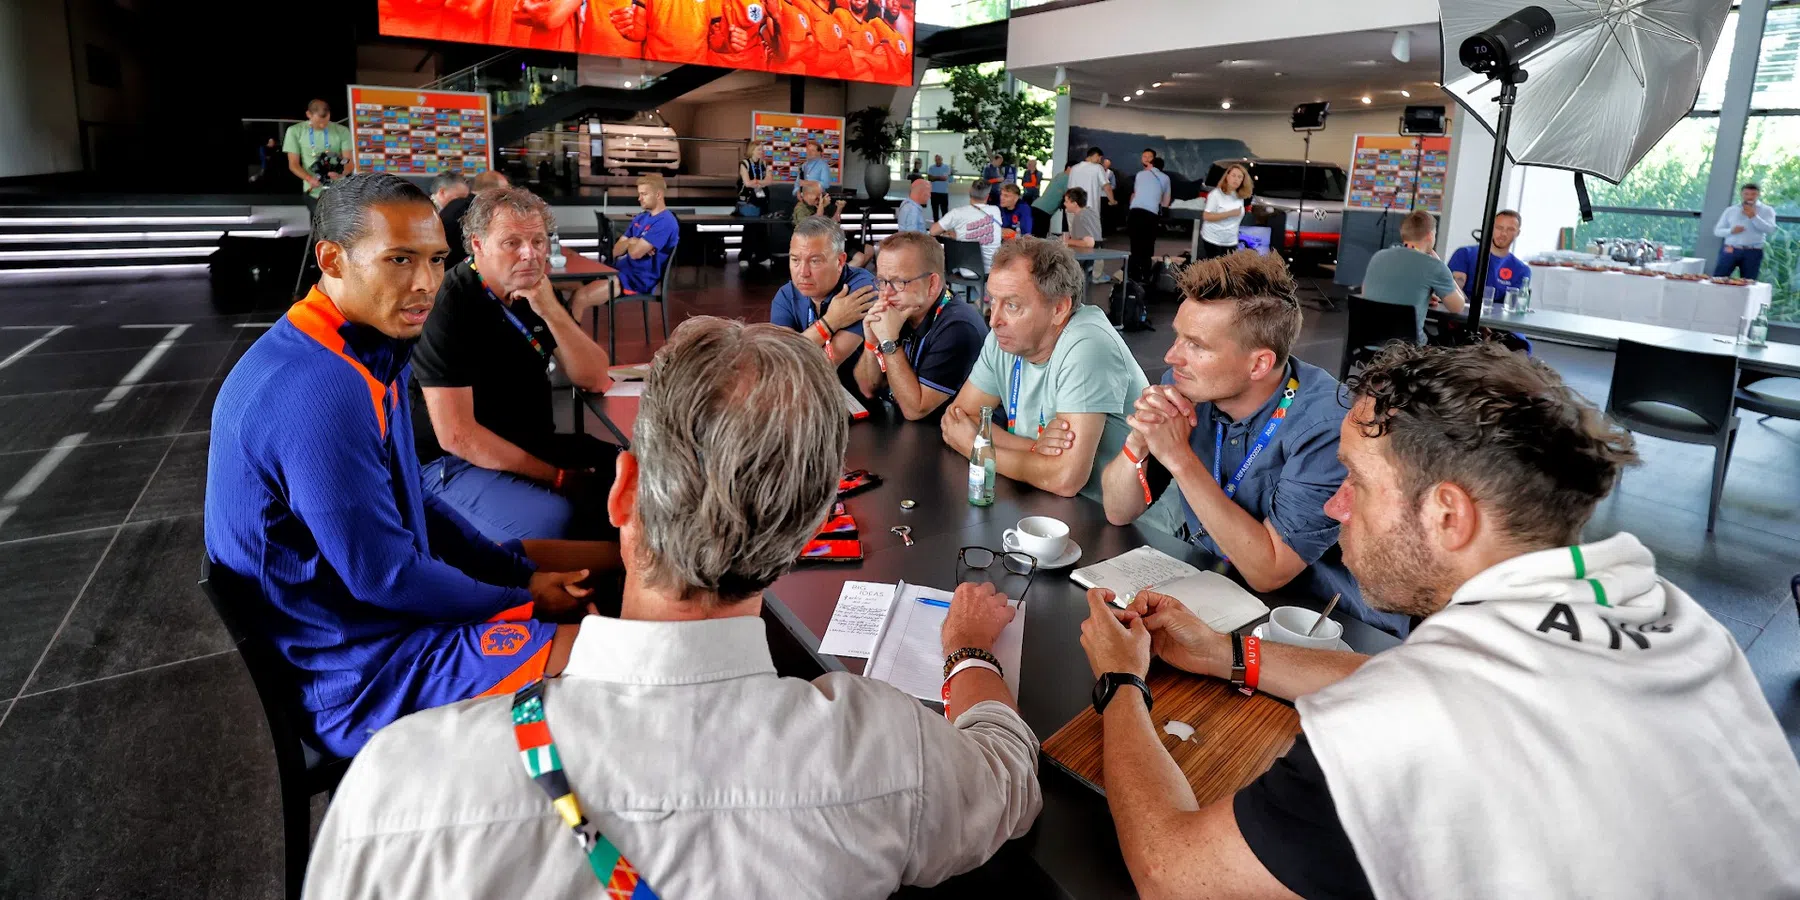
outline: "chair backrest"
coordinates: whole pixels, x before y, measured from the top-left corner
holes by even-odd
[[[945,249],[945,271],[950,274],[962,269],[976,273],[981,277],[985,277],[987,273],[985,260],[980,244],[976,242],[955,240],[940,236],[939,240]]]
[[[614,261],[613,247],[617,240],[616,234],[609,215],[604,211],[596,209],[597,233],[599,243],[596,252],[596,257],[602,262],[608,265],[612,265]]]
[[[680,244],[679,240],[666,256],[656,284],[648,295],[656,298],[660,301],[666,302],[666,291]]]
[[[256,604],[265,602],[255,584],[221,566],[215,566],[209,558],[203,558],[200,587],[223,623],[248,670],[258,694],[269,726],[281,771],[297,773],[307,771],[309,759],[328,762],[333,756],[319,749],[311,737],[310,722],[302,707],[302,694],[294,675],[293,668],[254,622],[251,611]]]
[[[764,216],[783,217],[790,216],[796,202],[796,185],[792,182],[778,182],[768,185],[765,190],[767,195],[764,210]]]
[[[1417,310],[1412,306],[1378,301],[1359,295],[1349,297],[1346,347],[1351,350],[1374,346],[1383,346],[1394,340],[1410,343],[1416,343],[1418,331]]]
[[[1609,413],[1639,402],[1661,402],[1689,411],[1716,428],[1723,428],[1732,418],[1739,360],[1732,355],[1672,349],[1621,339],[1618,343],[1607,407]]]

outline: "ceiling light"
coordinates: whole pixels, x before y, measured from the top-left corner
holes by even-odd
[[[1159,82],[1153,82],[1151,86],[1152,89],[1159,88],[1163,85],[1163,82],[1157,81]]]
[[[559,76],[553,72],[550,77],[550,82],[557,82]]]
[[[1409,90],[1401,89],[1400,94],[1405,98],[1409,98],[1412,96]]]
[[[1283,77],[1285,73],[1277,71],[1273,73],[1273,77]]]
[[[1402,63],[1409,63],[1411,58],[1411,36],[1409,31],[1402,30],[1396,32],[1393,41],[1390,52],[1394,59]]]
[[[1123,102],[1129,102],[1132,98],[1129,94],[1121,98]]]
[[[1141,96],[1145,93],[1145,89],[1137,89],[1134,94],[1134,96]]]
[[[1373,103],[1372,102],[1372,98],[1366,95],[1361,98],[1361,102],[1366,105]]]
[[[1223,100],[1220,105],[1221,109],[1228,110],[1232,108],[1232,102],[1229,100]]]
[[[623,80],[623,87],[628,89],[632,87],[632,80]]]

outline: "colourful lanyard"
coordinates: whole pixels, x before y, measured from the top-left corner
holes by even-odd
[[[1233,498],[1241,483],[1282,423],[1296,396],[1299,383],[1296,377],[1290,377],[1282,399],[1265,427],[1228,484],[1222,481],[1222,450],[1224,441],[1225,427],[1223,422],[1215,422],[1215,443],[1213,469],[1214,478],[1223,488],[1228,498]]]
[[[1017,434],[1014,429],[1017,421],[1017,415],[1020,386],[1022,379],[1022,357],[1015,357],[1015,362],[1008,406],[1007,431]],[[1044,419],[1042,407],[1040,403],[1038,430],[1037,435],[1040,439],[1047,423]]]
[[[907,338],[907,342],[915,352],[908,358],[917,376],[919,363],[922,358],[928,334],[938,318],[951,301],[951,294],[947,290],[922,323],[920,328]]]
[[[309,124],[307,131],[308,135],[308,149],[316,152],[316,148],[314,144],[314,135],[321,129],[312,129]],[[331,134],[329,123],[324,130],[325,152],[329,153],[331,150]]]
[[[498,304],[505,317],[526,339],[534,351],[547,361],[551,359],[551,352],[546,350],[531,332],[510,310],[508,304],[501,300],[484,281],[479,281],[486,294]],[[470,264],[470,271],[480,275],[472,258]]]
[[[656,893],[618,849],[584,814],[563,770],[559,752],[548,728],[543,705],[544,679],[537,679],[514,693],[512,708],[513,727],[522,762],[529,776],[548,796],[554,809],[572,830],[595,875],[605,887],[609,898],[620,900],[657,900]]]

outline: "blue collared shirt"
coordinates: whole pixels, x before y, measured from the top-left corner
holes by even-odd
[[[1727,246],[1746,249],[1760,249],[1764,247],[1767,236],[1777,231],[1776,211],[1772,206],[1758,202],[1756,217],[1745,216],[1741,205],[1734,205],[1723,211],[1715,227],[1715,235],[1723,238]],[[1740,226],[1745,227],[1744,231],[1733,234],[1731,229]]]
[[[1240,484],[1233,500],[1250,514],[1272,524],[1285,543],[1310,567],[1291,584],[1323,600],[1341,592],[1343,608],[1373,626],[1404,635],[1410,621],[1404,616],[1372,610],[1364,602],[1358,586],[1335,551],[1340,525],[1324,513],[1324,506],[1343,482],[1347,472],[1337,457],[1339,429],[1349,406],[1338,382],[1327,372],[1297,359],[1289,359],[1287,377],[1299,379],[1300,387],[1284,421]],[[1197,404],[1199,425],[1191,432],[1190,445],[1206,470],[1212,471],[1216,424],[1224,423],[1225,435],[1219,471],[1227,483],[1234,476],[1279,405],[1283,392],[1277,391],[1255,414],[1235,423],[1209,403]],[[1203,527],[1185,497],[1180,498],[1186,539],[1210,553],[1224,555]],[[1172,370],[1162,378],[1162,384],[1173,384]]]
[[[1130,203],[1130,209],[1140,209],[1160,213],[1163,196],[1171,191],[1171,184],[1168,176],[1160,170],[1151,167],[1143,169],[1136,174],[1133,193]]]
[[[827,159],[822,157],[817,159],[806,159],[801,166],[801,179],[817,181],[824,187],[830,187],[834,182],[831,162]]]
[[[815,313],[812,300],[801,293],[791,281],[782,287],[773,300],[770,315],[770,323],[801,332],[810,327],[843,289],[847,286],[852,293],[864,287],[875,287],[875,277],[865,269],[846,265],[838,283],[830,291],[827,299]],[[858,321],[845,330],[861,336],[863,332],[862,322]]]
[[[939,164],[927,167],[926,174],[935,178],[940,177],[947,180],[931,182],[933,194],[949,194],[949,184],[948,180],[953,174],[952,169],[949,165]]]
[[[930,218],[926,208],[908,198],[900,202],[897,214],[898,231],[928,232],[930,223]]]

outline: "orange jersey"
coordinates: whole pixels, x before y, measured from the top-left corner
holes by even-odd
[[[869,77],[871,53],[874,44],[873,36],[849,9],[840,7],[832,13],[833,23],[844,44],[832,57],[837,76],[844,79],[865,80]]]
[[[878,37],[875,72],[886,81],[911,83],[911,57],[909,42],[883,18],[877,17],[867,23],[867,30]]]
[[[716,14],[717,4],[712,0],[643,0],[649,12],[644,47],[644,58],[672,62],[708,63],[708,52],[706,43],[708,23]]]
[[[641,58],[643,51],[643,42],[626,38],[612,20],[611,15],[614,11],[630,7],[633,0],[587,0],[587,20],[584,24],[580,41],[579,52],[584,54],[626,58]]]
[[[708,42],[710,64],[718,67],[757,70],[766,70],[769,66],[770,49],[769,36],[773,34],[773,24],[770,20],[769,0],[713,0],[713,21],[709,23]],[[747,36],[748,44],[743,50],[731,51],[727,42],[732,30]]]
[[[530,20],[516,18],[520,5],[519,0],[492,0],[488,19],[490,31],[486,42],[510,47],[572,52],[576,49],[577,19],[572,15],[559,27],[546,29],[533,24]]]
[[[806,0],[771,0],[771,10],[776,26],[773,64],[782,71],[802,75],[817,60],[818,44],[814,34],[814,25],[818,20],[818,9]]]

